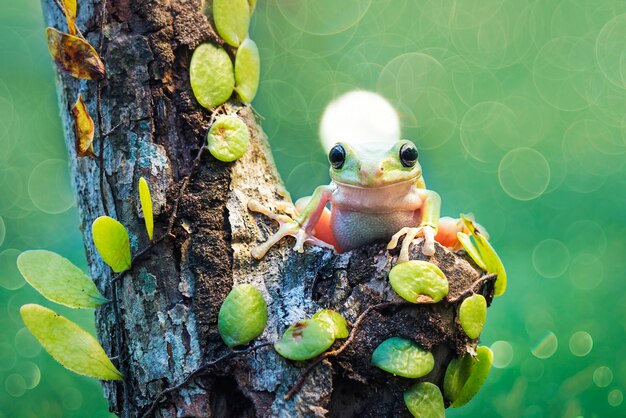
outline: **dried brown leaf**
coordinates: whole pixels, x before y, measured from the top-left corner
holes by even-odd
[[[104,64],[95,49],[86,41],[78,37],[63,33],[53,28],[49,27],[46,31],[48,47],[53,59],[61,70],[76,78],[90,80],[101,80],[106,76],[106,72]]]
[[[71,111],[73,116],[75,127],[75,144],[76,152],[79,157],[95,157],[93,145],[94,131],[94,123],[81,96],[83,95],[79,95],[78,100],[72,108]]]
[[[75,24],[75,21],[77,13],[77,4],[76,0],[62,0],[63,5],[66,19],[68,27],[68,31],[70,35],[76,35],[77,32]]]

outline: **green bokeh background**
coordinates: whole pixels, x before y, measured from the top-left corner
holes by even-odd
[[[626,389],[626,167],[626,2],[613,0],[300,0],[260,0],[250,30],[261,51],[263,66],[262,86],[253,106],[263,117],[278,167],[294,197],[306,196],[317,185],[328,182],[325,154],[318,140],[318,124],[325,105],[337,95],[356,88],[379,91],[399,109],[404,136],[417,142],[428,186],[442,195],[444,216],[471,211],[490,232],[509,272],[509,291],[493,303],[481,341],[495,352],[495,365],[483,390],[467,407],[448,411],[448,417],[502,416],[507,417],[626,417],[623,394]],[[56,100],[54,73],[45,45],[41,8],[37,0],[0,3],[0,324],[0,417],[109,417],[99,383],[67,372],[46,354],[23,327],[17,308],[28,301],[53,306],[25,284],[15,269],[15,257],[24,249],[45,248],[58,252],[85,268],[77,211],[72,194]],[[93,332],[93,312],[71,310],[55,305],[55,309]]]

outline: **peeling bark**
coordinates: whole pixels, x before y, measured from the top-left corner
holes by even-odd
[[[177,384],[205,363],[228,352],[217,331],[218,308],[234,284],[251,283],[261,290],[268,303],[270,318],[260,342],[275,341],[289,324],[309,316],[324,307],[338,310],[351,322],[370,305],[399,299],[388,283],[387,276],[397,257],[377,245],[338,255],[324,249],[308,247],[304,254],[294,253],[286,242],[269,252],[261,262],[251,259],[250,249],[270,235],[275,226],[245,208],[252,197],[271,207],[289,199],[271,157],[266,138],[250,108],[232,100],[224,110],[240,114],[252,132],[251,149],[237,163],[221,163],[205,152],[180,202],[172,239],[165,239],[134,265],[115,291],[110,270],[98,256],[92,242],[90,224],[107,209],[128,228],[134,253],[149,245],[144,229],[136,185],[140,175],[148,179],[154,200],[156,237],[167,230],[168,218],[180,187],[206,137],[211,114],[197,104],[189,88],[188,67],[193,48],[205,40],[219,41],[198,0],[114,1],[107,3],[102,55],[109,77],[102,83],[102,132],[122,124],[105,139],[103,160],[107,179],[101,194],[97,160],[76,157],[70,108],[81,92],[93,117],[96,113],[97,84],[58,76],[59,99],[90,271],[102,293],[118,301],[96,310],[98,338],[125,376],[125,381],[103,383],[112,411],[124,417],[140,416],[161,390]],[[476,347],[456,326],[457,303],[444,301],[438,304],[384,310],[372,313],[363,324],[354,342],[339,358],[323,362],[308,377],[301,390],[291,401],[283,398],[307,365],[284,360],[269,347],[225,362],[164,399],[155,416],[269,417],[320,416],[407,416],[401,392],[414,381],[389,375],[369,365],[372,350],[385,339],[397,335],[415,340],[436,355],[436,369],[423,379],[441,385],[449,359]],[[449,301],[462,294],[481,277],[479,269],[462,253],[454,255],[439,245],[435,256],[430,259],[444,271],[450,283]],[[103,1],[81,0],[77,24],[93,45],[98,46]],[[47,24],[65,30],[64,18],[52,0],[43,0]],[[488,282],[479,289],[491,301],[493,282]],[[412,251],[413,258],[423,259],[418,243]]]

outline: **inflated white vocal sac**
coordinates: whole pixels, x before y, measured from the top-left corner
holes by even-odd
[[[328,152],[333,145],[340,141],[356,147],[360,149],[379,146],[386,149],[400,139],[400,126],[398,114],[392,105],[382,96],[373,92],[361,90],[356,90],[344,94],[330,103],[326,108],[323,114],[320,126],[320,136],[323,147]]]

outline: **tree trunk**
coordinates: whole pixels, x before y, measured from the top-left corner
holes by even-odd
[[[206,40],[221,43],[199,0],[111,1],[105,4],[102,53],[108,76],[101,84],[101,132],[112,132],[95,140],[96,150],[103,149],[104,183],[97,159],[76,157],[70,108],[81,92],[93,117],[97,119],[98,83],[58,75],[59,98],[90,272],[102,292],[114,301],[96,310],[98,337],[126,380],[103,384],[112,411],[127,418],[144,415],[160,391],[178,384],[202,365],[228,352],[217,331],[217,315],[222,302],[234,284],[251,283],[261,290],[268,303],[270,317],[265,331],[257,342],[275,342],[289,324],[309,316],[322,307],[338,310],[351,322],[371,304],[400,300],[387,283],[387,275],[396,258],[379,244],[341,255],[309,246],[303,255],[293,252],[286,243],[276,247],[261,261],[252,260],[250,250],[277,228],[261,216],[253,215],[245,207],[252,197],[272,207],[289,198],[276,171],[266,139],[250,107],[233,100],[220,108],[223,112],[240,114],[252,132],[251,146],[246,155],[235,163],[223,163],[204,153],[179,202],[172,234],[135,262],[130,272],[114,285],[113,275],[94,249],[90,226],[93,220],[107,211],[128,228],[134,254],[149,246],[138,201],[137,184],[140,175],[148,180],[154,201],[156,238],[165,233],[181,187],[205,139],[212,114],[198,105],[189,87],[188,66],[194,47]],[[283,398],[308,365],[285,360],[268,347],[225,360],[163,397],[152,415],[167,417],[192,416],[240,417],[255,416],[407,416],[401,393],[413,382],[387,374],[369,365],[372,350],[385,339],[397,335],[415,340],[435,355],[436,367],[425,379],[441,386],[445,369],[452,356],[459,355],[476,346],[456,327],[456,300],[482,275],[473,263],[438,246],[433,261],[446,273],[451,287],[448,300],[437,304],[374,310],[361,325],[352,344],[337,358],[323,361],[307,378],[293,400]],[[98,47],[104,0],[80,0],[77,24],[93,46]],[[65,31],[64,17],[52,0],[43,1],[47,24]],[[491,300],[492,282],[488,282],[479,290]],[[418,248],[413,249],[413,258],[423,258]]]

